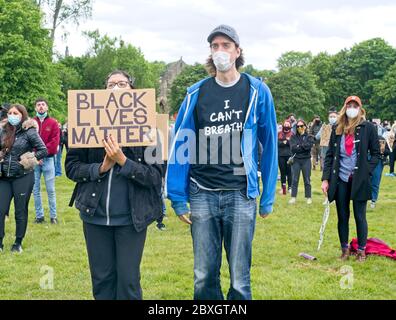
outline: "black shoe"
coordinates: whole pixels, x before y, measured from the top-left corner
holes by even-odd
[[[158,223],[157,226],[158,229],[162,231],[165,231],[166,229],[166,228],[165,224],[161,223]]]
[[[14,243],[11,248],[11,252],[22,253],[23,251],[21,244]]]
[[[45,222],[45,221],[44,217],[40,218],[36,218],[35,221],[36,224],[41,224]]]
[[[57,218],[51,218],[50,220],[51,224],[58,224]]]

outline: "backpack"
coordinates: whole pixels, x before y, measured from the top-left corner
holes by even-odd
[[[393,259],[396,260],[396,251],[389,246],[383,241],[379,239],[375,238],[369,238],[368,240],[367,238],[367,243],[365,253],[367,254],[371,254],[388,257]],[[353,238],[350,244],[350,248],[351,252],[356,252],[358,248],[358,242],[356,238]]]

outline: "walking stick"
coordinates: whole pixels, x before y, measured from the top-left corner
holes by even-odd
[[[328,199],[327,198],[324,213],[323,215],[322,224],[319,232],[320,236],[318,244],[318,248],[317,250],[319,251],[323,242],[324,238],[324,234],[326,226],[327,223],[329,218],[330,212],[330,203]]]

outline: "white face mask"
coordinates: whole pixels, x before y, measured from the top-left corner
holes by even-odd
[[[361,108],[349,108],[346,110],[346,114],[349,119],[353,119],[357,117],[359,113],[360,109]]]
[[[216,51],[212,56],[212,58],[217,70],[221,72],[226,72],[231,69],[232,65],[233,67],[234,62],[231,62],[231,57],[229,53],[222,51]]]
[[[335,117],[329,117],[329,122],[332,126],[333,125],[337,122],[337,118]]]

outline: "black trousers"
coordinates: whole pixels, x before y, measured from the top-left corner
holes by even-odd
[[[311,184],[310,180],[311,174],[311,160],[310,158],[302,159],[298,159],[294,158],[294,162],[291,169],[292,169],[292,192],[291,196],[296,198],[298,191],[298,187],[300,175],[300,172],[302,172],[303,178],[304,180],[305,198],[311,198],[312,191],[311,190]]]
[[[93,288],[93,295],[96,300],[142,300],[142,290],[140,284],[140,267],[146,235],[147,229],[137,233],[132,225],[126,226],[104,226],[91,224],[83,222],[83,229],[86,242]]]
[[[289,157],[280,156],[278,159],[279,166],[281,177],[281,181],[282,185],[286,184],[286,179],[287,181],[288,188],[290,188],[292,183],[292,179],[291,166],[287,164]]]
[[[0,178],[0,240],[4,239],[5,231],[5,215],[9,212],[12,199],[14,199],[16,230],[15,236],[21,240],[25,237],[28,221],[28,207],[34,184],[34,171],[28,174],[19,178]]]
[[[394,173],[394,164],[396,160],[396,148],[394,148],[390,155],[389,159],[390,173]]]
[[[349,239],[349,229],[350,207],[351,195],[352,183],[352,179],[348,183],[339,179],[338,184],[336,196],[336,203],[338,219],[338,231],[340,242],[342,247],[347,247]],[[353,209],[357,232],[358,244],[359,248],[363,249],[366,247],[368,231],[368,226],[366,216],[366,209],[367,201],[353,201]]]

